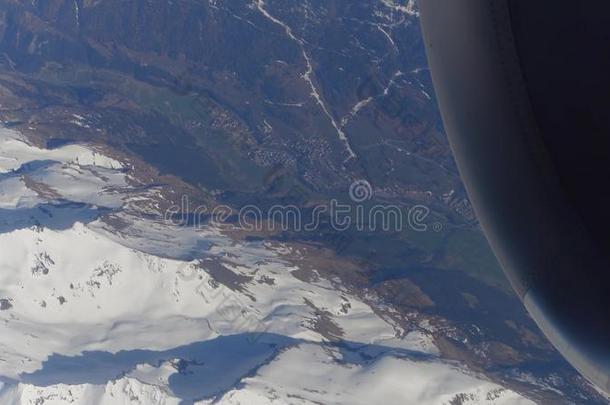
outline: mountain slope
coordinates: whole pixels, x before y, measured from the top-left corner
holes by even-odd
[[[609,401],[578,375],[549,345],[509,288],[479,229],[444,137],[424,57],[415,2],[327,0],[174,0],[170,2],[143,0],[0,0],[0,277],[0,367],[2,403],[210,403],[359,403],[580,403],[603,404]],[[335,203],[357,207],[393,206],[411,213],[423,228],[394,230],[336,229],[328,214],[311,230],[278,227],[271,215],[261,229],[250,230],[239,221],[240,208],[295,207],[303,216]],[[365,185],[365,201],[350,191],[354,185]]]
[[[425,330],[399,333],[398,326],[381,316],[363,301],[323,280],[307,283],[292,275],[299,270],[282,256],[282,245],[240,242],[229,238],[212,225],[198,229],[171,226],[158,218],[134,215],[133,201],[158,195],[133,188],[129,162],[121,162],[75,144],[47,151],[28,144],[17,132],[1,130],[0,147],[3,158],[0,191],[12,198],[4,201],[0,218],[3,229],[0,238],[3,253],[0,262],[3,332],[0,336],[0,373],[8,380],[0,395],[3,403],[174,403],[217,398],[221,403],[286,402],[314,403],[338,388],[335,384],[324,387],[330,375],[342,379],[335,403],[384,400],[396,403],[425,400],[432,403],[462,395],[484,404],[490,398],[519,398],[514,394],[441,360],[435,344]],[[414,372],[432,386],[403,390],[402,378]],[[389,390],[371,391],[366,399],[349,388],[351,384],[366,392],[383,380]],[[122,217],[121,232],[106,220],[110,214]],[[158,244],[139,251],[138,240],[156,240]],[[157,256],[151,252],[171,253],[175,258]],[[189,261],[179,260],[187,254],[199,256]],[[298,375],[298,369],[318,372]],[[298,364],[297,370],[282,371]],[[420,375],[428,366],[428,377]],[[173,250],[162,246],[176,244]]]

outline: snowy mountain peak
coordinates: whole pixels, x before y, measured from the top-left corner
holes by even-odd
[[[431,334],[424,331],[405,331],[379,313],[359,297],[324,279],[308,282],[294,276],[300,269],[291,258],[295,250],[281,244],[238,241],[213,225],[196,228],[174,226],[155,216],[141,217],[129,201],[158,197],[149,190],[138,192],[129,180],[128,162],[119,162],[82,145],[67,145],[51,150],[32,147],[14,131],[0,131],[0,153],[3,157],[0,179],[0,246],[1,352],[0,373],[8,380],[0,394],[0,403],[64,404],[173,403],[217,401],[228,404],[315,403],[332,396],[337,403],[397,402],[437,403],[464,396],[480,403],[501,403],[518,399],[518,395],[442,361]],[[418,378],[428,382],[406,391],[402,379]],[[121,219],[120,231],[108,218],[108,214]],[[452,383],[429,386],[439,379]]]

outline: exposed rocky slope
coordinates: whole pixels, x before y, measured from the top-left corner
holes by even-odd
[[[0,393],[1,403],[192,403],[330,403],[446,403],[607,403],[552,350],[508,288],[476,225],[443,136],[425,64],[415,4],[390,1],[242,1],[0,0],[0,115],[5,127],[0,132],[0,367],[5,384]],[[195,227],[166,222],[165,211],[186,196],[194,204],[267,207],[275,203],[292,204],[304,210],[333,198],[349,201],[348,189],[355,179],[372,184],[370,204],[424,205],[430,209],[430,232],[337,232],[325,222],[314,232],[243,230],[230,221]]]

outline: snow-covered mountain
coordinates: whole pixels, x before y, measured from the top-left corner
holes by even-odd
[[[52,149],[37,148],[16,132],[2,128],[0,132],[0,309],[0,373],[5,381],[0,394],[1,404],[180,404],[189,403],[268,404],[324,403],[333,404],[434,404],[461,401],[492,404],[531,403],[519,395],[453,363],[442,360],[425,323],[416,331],[406,332],[361,299],[322,277],[306,282],[291,258],[300,253],[290,244],[234,240],[218,225],[211,224],[196,228],[168,224],[158,206],[162,193],[155,187],[139,187],[129,161],[118,161],[92,146],[71,144]]]
[[[129,0],[0,0],[0,329],[0,404],[188,404],[192,403],[267,404],[474,404],[478,403],[605,404],[609,401],[570,367],[548,343],[510,289],[480,231],[445,139],[428,70],[414,0]],[[425,206],[429,211],[429,232],[337,231],[326,216],[314,230],[247,230],[235,223],[235,212],[244,207],[294,206],[305,214],[334,200],[351,205],[350,184],[368,184],[368,205]],[[196,211],[200,207],[223,207],[226,221]]]

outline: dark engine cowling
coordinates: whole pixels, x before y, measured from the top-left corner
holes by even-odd
[[[610,2],[601,0],[583,2],[562,0],[550,2],[530,0],[420,0],[421,21],[433,80],[446,129],[462,176],[482,226],[506,274],[532,316],[549,339],[572,365],[597,386],[610,393],[610,207],[607,191],[610,186]]]

